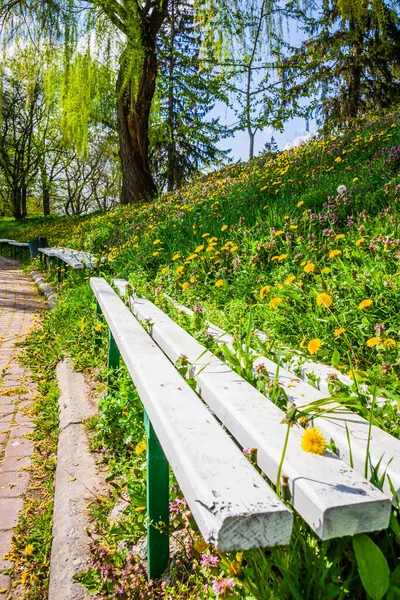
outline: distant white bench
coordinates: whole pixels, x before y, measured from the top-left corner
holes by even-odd
[[[134,314],[143,322],[151,323],[151,336],[174,364],[182,354],[187,356],[192,366],[191,374],[197,381],[198,393],[243,447],[257,448],[258,465],[275,483],[288,425],[283,423],[285,413],[208,351],[164,313],[148,300],[130,297],[130,306]],[[293,427],[291,431],[284,465],[283,474],[288,477],[293,506],[322,540],[387,528],[390,514],[390,499],[330,451],[323,456],[306,453],[301,448],[302,429]],[[127,281],[117,279],[115,283],[120,294],[124,294]]]
[[[3,247],[4,245],[9,246],[9,243],[14,241],[15,240],[5,239],[0,239],[0,254],[2,253]]]
[[[0,242],[1,246],[0,250],[3,250],[2,249],[3,244],[8,244],[8,245],[10,249],[10,258],[14,253],[14,258],[17,258],[17,252],[18,250],[18,255],[20,260],[22,257],[22,250],[29,249],[29,247],[28,243],[24,242],[20,242],[13,240],[1,239]]]
[[[74,270],[88,268],[92,269],[98,267],[98,260],[93,254],[86,252],[65,248],[60,248],[52,247],[50,248],[39,248],[38,251],[44,258],[44,262],[46,263],[46,258],[55,258],[58,265],[59,265],[60,261],[67,265]],[[58,268],[58,278],[61,279],[61,270]]]
[[[90,283],[98,304],[98,312],[103,314],[110,331],[109,367],[118,364],[117,354],[121,355],[137,389],[147,416],[147,507],[149,520],[148,534],[149,578],[158,577],[168,567],[168,466],[164,458],[164,453],[184,494],[194,518],[206,542],[214,544],[218,550],[228,551],[287,544],[290,539],[292,527],[292,514],[250,463],[203,403],[105,280],[101,278],[91,278]],[[380,503],[381,513],[387,514],[385,496],[368,499]],[[155,526],[161,522],[165,523],[163,531]],[[381,516],[380,523],[387,522],[387,518]]]

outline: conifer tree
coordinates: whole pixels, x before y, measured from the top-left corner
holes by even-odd
[[[159,72],[157,84],[157,122],[152,123],[151,148],[151,160],[159,188],[171,191],[179,187],[203,167],[211,165],[216,166],[226,158],[226,152],[218,150],[216,143],[223,137],[229,134],[225,127],[221,126],[216,118],[210,119],[206,116],[214,107],[216,101],[228,102],[221,76],[215,73],[213,64],[201,62],[200,55],[201,38],[195,27],[193,6],[185,0],[170,0],[167,18],[162,28],[158,44]]]
[[[316,108],[317,115],[328,129],[371,110],[386,108],[396,104],[400,99],[400,21],[398,12],[382,0],[363,3],[344,3],[337,0],[332,0],[319,6],[317,13],[305,19],[304,27],[306,38],[299,48],[291,48],[283,70],[288,81],[296,79],[295,85],[288,85],[284,94],[285,101],[291,103],[298,113],[310,112]],[[308,109],[300,101],[307,97]]]

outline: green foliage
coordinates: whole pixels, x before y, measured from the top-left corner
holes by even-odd
[[[269,394],[271,383],[262,373],[253,374],[252,361],[259,353],[278,359],[288,346],[305,360],[315,358],[351,373],[354,387],[347,389],[332,385],[352,408],[398,436],[397,402],[399,394],[399,306],[398,255],[400,132],[397,113],[371,119],[337,137],[322,137],[297,150],[256,158],[248,165],[233,165],[164,197],[163,202],[70,218],[32,219],[20,224],[8,219],[0,219],[0,237],[24,239],[46,234],[50,244],[90,250],[105,258],[107,273],[129,278],[137,292],[154,300],[183,326],[215,350],[216,340],[206,341],[206,320],[215,322],[237,337],[233,350],[224,356],[254,386]],[[364,600],[367,595],[385,593],[388,600],[398,595],[400,538],[399,511],[395,506],[388,530],[357,539],[355,551],[351,537],[321,542],[296,514],[293,534],[289,546],[218,555],[203,545],[175,485],[170,496],[176,507],[170,526],[182,543],[173,555],[170,579],[147,584],[139,543],[146,526],[143,496],[146,476],[143,448],[142,408],[131,382],[121,368],[119,391],[102,399],[100,417],[91,423],[94,447],[103,451],[112,490],[108,498],[96,500],[91,507],[94,518],[91,568],[80,578],[99,598],[110,598],[129,584],[126,598],[158,597],[167,599],[216,598],[213,583],[233,577],[232,597],[240,599]],[[53,365],[63,354],[72,355],[76,367],[92,371],[103,389],[106,376],[107,330],[96,313],[86,273],[67,275],[57,307],[34,337],[30,364]],[[185,316],[169,304],[166,294],[194,309],[194,317]],[[370,398],[376,394],[386,395],[388,402],[372,414]],[[110,512],[121,496],[129,502],[116,519],[110,521]],[[267,333],[266,343],[252,351],[255,327]],[[278,371],[274,379],[275,401],[283,406]],[[384,478],[373,464],[372,481],[381,488]],[[190,366],[183,356],[176,365],[186,377]],[[314,355],[308,348],[310,340],[322,342]],[[322,293],[328,295],[333,303],[317,303]],[[366,576],[366,568],[377,575],[372,583]],[[207,565],[204,555],[215,557],[212,567]],[[383,592],[390,569],[390,586]],[[360,308],[364,299],[373,302]],[[338,184],[347,188],[338,192]]]
[[[390,583],[390,571],[386,560],[383,554],[377,545],[365,534],[359,534],[353,537],[353,546],[362,583],[369,597],[373,600],[382,600],[388,590]]]
[[[305,38],[298,48],[288,48],[283,63],[285,78],[289,83],[282,96],[283,104],[290,103],[300,115],[315,113],[328,131],[371,110],[395,108],[400,100],[400,85],[398,67],[400,55],[400,25],[398,9],[392,3],[381,1],[363,3],[332,0],[306,15],[298,15],[304,23]],[[312,99],[304,106],[304,99]]]

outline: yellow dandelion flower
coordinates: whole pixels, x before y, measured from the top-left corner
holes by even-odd
[[[102,325],[101,323],[97,323],[95,327],[95,331],[100,331],[102,329]]]
[[[285,232],[283,230],[279,230],[275,232],[275,236],[281,235]]]
[[[333,302],[332,297],[328,294],[326,293],[322,293],[317,296],[317,303],[319,306],[323,306],[327,308],[331,306]]]
[[[335,337],[339,337],[340,336],[344,333],[345,333],[346,329],[342,327],[341,327],[337,329],[335,329],[334,334]]]
[[[388,348],[392,348],[396,346],[396,342],[395,340],[391,338],[388,338],[383,341],[383,346]]]
[[[204,248],[204,245],[200,245],[198,246],[197,246],[194,252],[197,253],[201,252]]]
[[[342,254],[342,252],[343,251],[335,249],[337,250],[333,250],[329,252],[329,258],[333,258]]]
[[[185,290],[187,290],[190,286],[189,282],[184,282],[182,285],[182,289]]]
[[[236,561],[233,561],[228,564],[228,573],[232,576],[234,577],[239,575],[241,572],[241,568],[242,568],[240,563]]]
[[[152,253],[153,256],[157,256],[160,254],[158,253],[160,252],[156,251]]]
[[[31,544],[29,544],[25,547],[24,552],[24,553],[28,555],[32,555],[34,551],[34,546]]]
[[[321,340],[317,338],[314,338],[308,343],[307,348],[310,354],[317,354],[321,347]]]
[[[305,260],[301,262],[300,265],[301,266],[303,266],[308,262]]]
[[[153,244],[156,245],[162,242],[161,241],[160,239],[159,239],[157,239],[153,241]]]
[[[279,261],[281,261],[287,258],[288,254],[281,254],[278,258]]]
[[[273,256],[271,259],[271,261],[279,260],[279,256]]]
[[[137,444],[135,448],[135,454],[138,455],[142,454],[147,449],[147,445],[145,440],[143,440]]]
[[[322,433],[318,427],[312,427],[305,429],[301,439],[301,447],[303,451],[319,455],[323,455],[327,448],[327,442]]]
[[[260,298],[263,299],[264,299],[266,295],[270,292],[270,286],[266,285],[267,286],[263,286],[260,291]]]
[[[224,224],[221,228],[221,231],[225,231],[228,227],[229,226],[225,224],[225,226]]]
[[[358,306],[358,308],[362,310],[369,307],[373,304],[373,301],[369,299],[364,299]]]
[[[286,278],[284,282],[286,285],[290,285],[296,278],[296,276],[290,276]]]
[[[177,253],[173,255],[172,260],[173,261],[174,261],[180,258],[180,254],[178,253]]]
[[[304,201],[300,201],[297,203],[297,207],[301,207],[304,203]]]
[[[353,179],[353,183],[357,182],[359,179],[358,177],[354,177]]]
[[[207,233],[203,233],[202,236],[202,238],[205,238],[210,236],[210,234],[206,232]]]
[[[274,299],[273,297],[269,303],[269,307],[274,310],[276,310],[278,306],[282,303],[282,299],[280,298],[275,297]]]
[[[356,246],[360,246],[365,240],[365,238],[359,238],[356,242]]]
[[[167,267],[163,267],[161,270],[161,274],[166,274],[168,272],[168,268]]]
[[[315,268],[315,267],[314,263],[309,263],[304,266],[304,271],[305,273],[309,273],[314,272]]]
[[[220,287],[223,286],[223,282],[224,283],[222,279],[220,279],[216,281],[215,285],[216,287]]]
[[[179,275],[181,275],[184,270],[184,266],[180,266],[176,269],[176,273]]]
[[[294,230],[298,228],[298,226],[293,224],[289,226],[291,227],[290,228]]]
[[[334,239],[335,239],[335,241],[342,239],[346,238],[345,237],[345,235],[343,234],[337,234]]]
[[[342,158],[341,157],[337,157],[335,160],[336,163],[338,163],[342,162]]]
[[[374,347],[381,343],[382,340],[381,337],[376,336],[378,337],[375,337],[368,339],[366,343],[368,347]]]

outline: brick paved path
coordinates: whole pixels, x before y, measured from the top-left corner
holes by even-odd
[[[31,441],[24,436],[32,430],[32,421],[26,413],[34,398],[36,388],[29,380],[28,374],[17,362],[19,349],[15,347],[16,342],[21,341],[35,325],[42,306],[42,300],[30,278],[21,271],[16,261],[5,260],[0,255],[0,600],[6,600],[11,579],[3,572],[13,566],[2,558],[9,551],[12,529],[18,521],[18,513],[23,509],[23,500],[21,496],[27,490],[33,445]]]

